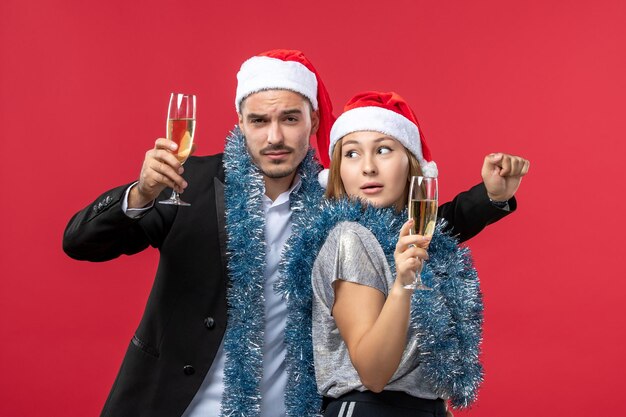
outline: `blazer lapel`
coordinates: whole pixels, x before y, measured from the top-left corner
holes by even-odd
[[[215,200],[217,217],[218,233],[222,263],[222,268],[225,276],[227,276],[227,266],[228,262],[227,253],[227,241],[225,212],[224,191],[224,185],[222,181],[216,177],[214,177]]]

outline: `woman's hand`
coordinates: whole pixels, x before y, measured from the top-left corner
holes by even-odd
[[[412,219],[405,222],[400,231],[399,237],[394,254],[396,269],[396,283],[404,286],[414,282],[416,273],[421,269],[422,261],[428,259],[428,255],[427,251],[431,238],[418,235],[410,235],[409,233],[414,221]]]

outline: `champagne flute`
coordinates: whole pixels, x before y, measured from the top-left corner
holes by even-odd
[[[415,220],[410,231],[411,235],[417,234],[429,237],[433,235],[436,223],[438,206],[438,182],[436,177],[412,176],[411,179],[408,200],[408,218]],[[405,289],[431,290],[433,289],[423,284],[420,271],[417,271],[414,282],[404,286]]]
[[[178,93],[172,93],[169,102],[167,124],[167,139],[174,141],[178,146],[174,154],[181,164],[184,163],[191,152],[195,128],[196,118],[196,99],[195,95],[191,95]],[[159,203],[164,204],[183,206],[190,206],[190,204],[181,200],[179,195],[174,189],[170,198],[159,202]]]

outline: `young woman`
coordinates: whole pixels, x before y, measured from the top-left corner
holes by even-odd
[[[409,235],[411,221],[405,221],[409,178],[414,175],[436,176],[437,172],[413,112],[402,98],[394,93],[364,92],[350,100],[332,128],[330,145],[331,165],[327,196],[331,199],[313,223],[318,233],[326,237],[312,267],[313,315],[312,332],[316,379],[319,392],[325,397],[325,416],[353,417],[362,416],[446,416],[448,398],[455,406],[467,406],[474,398],[483,373],[477,356],[482,324],[482,306],[476,274],[466,249],[459,248],[455,240],[438,229],[432,240],[418,235]],[[425,281],[434,291],[407,290],[402,286],[412,282],[420,269]]]

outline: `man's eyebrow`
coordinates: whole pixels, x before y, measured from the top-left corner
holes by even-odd
[[[269,116],[266,114],[261,114],[251,113],[246,116],[247,119],[267,119]],[[302,114],[302,110],[298,109],[289,109],[281,112],[281,116],[284,116],[296,114]]]
[[[285,116],[284,115],[298,114],[302,114],[302,111],[299,109],[291,109],[283,111],[282,110],[281,115]]]
[[[260,114],[251,113],[246,116],[247,119],[263,119],[267,118],[267,115],[261,114]]]

